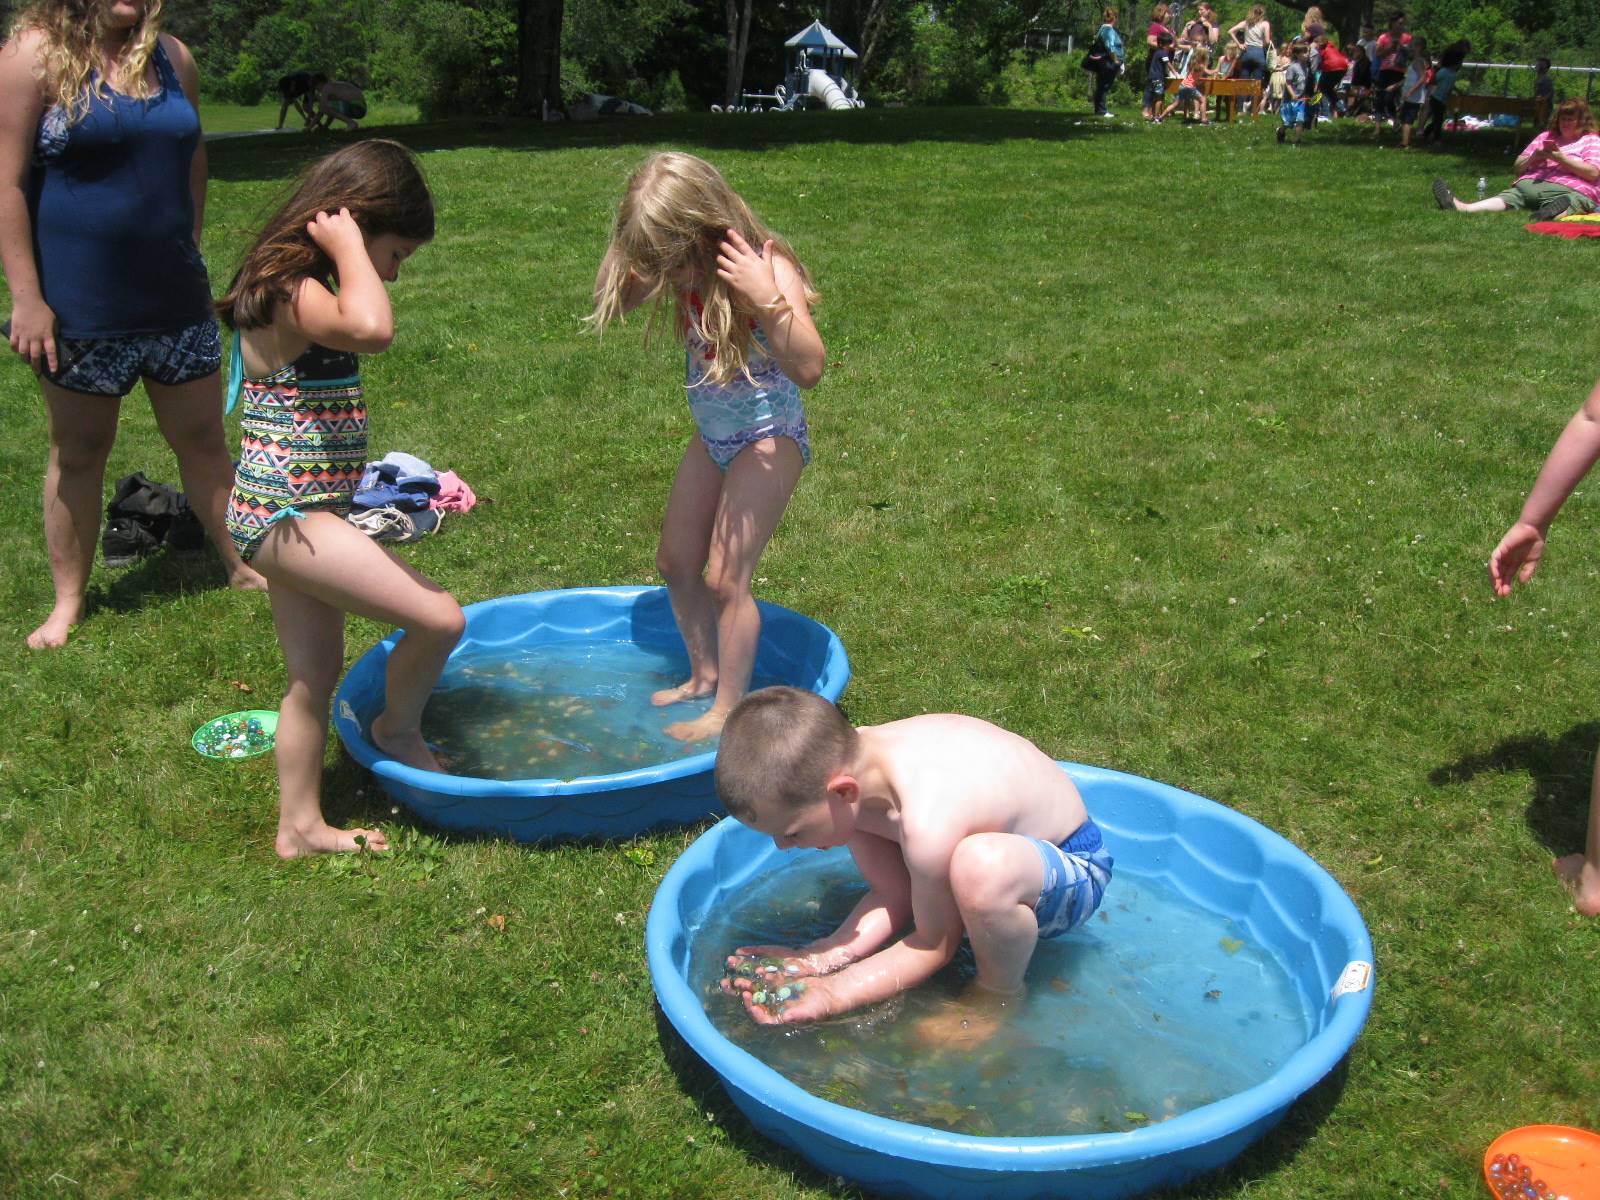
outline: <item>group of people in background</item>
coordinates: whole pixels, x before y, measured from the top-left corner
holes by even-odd
[[[1388,126],[1398,129],[1401,148],[1433,141],[1444,133],[1451,92],[1471,50],[1470,42],[1461,38],[1431,57],[1425,39],[1408,31],[1403,13],[1393,13],[1381,34],[1371,22],[1362,26],[1359,38],[1343,48],[1317,5],[1309,7],[1298,32],[1285,41],[1276,41],[1264,4],[1253,5],[1246,17],[1224,32],[1212,4],[1201,2],[1192,17],[1184,21],[1167,2],[1154,5],[1145,34],[1142,117],[1156,124],[1178,111],[1201,125],[1209,123],[1206,80],[1249,79],[1261,84],[1261,111],[1280,114],[1279,141],[1296,140],[1319,120],[1343,116],[1371,122],[1376,137]],[[1095,115],[1112,117],[1107,106],[1110,90],[1127,65],[1127,44],[1117,26],[1118,9],[1108,6],[1083,67],[1093,73]],[[1549,58],[1539,59],[1533,93],[1550,107],[1555,96]]]

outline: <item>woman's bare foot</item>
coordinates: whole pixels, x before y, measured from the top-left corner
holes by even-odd
[[[708,739],[719,735],[728,715],[727,711],[713,709],[699,717],[688,721],[676,722],[665,727],[663,731],[667,736],[686,742],[694,742]]]
[[[302,829],[280,827],[276,839],[275,848],[279,857],[287,859],[321,853],[369,851],[379,852],[388,851],[387,839],[380,829],[340,829],[320,821],[315,825]]]
[[[59,648],[67,642],[71,629],[81,620],[83,605],[81,601],[69,606],[57,605],[46,620],[27,637],[26,642],[29,648],[37,650]]]
[[[1572,854],[1552,861],[1552,870],[1573,895],[1574,906],[1581,914],[1600,917],[1600,867],[1589,863],[1583,854]]]
[[[421,770],[444,774],[444,769],[422,736],[420,729],[397,732],[389,730],[385,723],[386,714],[381,714],[372,722],[371,733],[375,745],[400,763]]]
[[[246,590],[269,591],[268,580],[241,560],[237,567],[230,572],[229,579],[229,587],[236,590]]]
[[[686,701],[705,698],[715,694],[716,683],[714,679],[707,683],[702,683],[691,679],[675,687],[655,691],[650,698],[653,706],[665,706]]]

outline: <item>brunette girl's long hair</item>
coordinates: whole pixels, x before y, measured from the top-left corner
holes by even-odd
[[[63,108],[69,124],[75,124],[87,114],[92,96],[109,103],[108,85],[127,95],[147,99],[154,91],[147,78],[148,68],[158,42],[162,0],[146,0],[141,21],[126,32],[125,45],[112,78],[108,79],[98,73],[101,42],[109,31],[107,21],[110,5],[104,0],[37,0],[22,7],[11,24],[10,37],[36,30],[42,38],[41,60],[44,93],[49,104]]]
[[[321,213],[347,209],[369,238],[389,234],[421,242],[431,240],[435,231],[434,206],[427,184],[412,152],[396,141],[373,139],[352,143],[316,161],[304,172],[288,200],[276,211],[245,255],[225,295],[216,303],[218,314],[229,326],[245,330],[271,324],[277,303],[290,300],[301,278],[330,279],[334,264],[312,240],[306,228]]]
[[[669,278],[683,268],[694,268],[701,280],[700,333],[716,352],[702,382],[726,384],[738,377],[750,378],[751,353],[760,353],[750,326],[757,313],[717,275],[717,249],[731,227],[757,251],[771,239],[774,253],[787,259],[799,273],[808,305],[820,300],[803,265],[784,239],[767,228],[710,163],[686,153],[668,152],[653,155],[635,171],[619,208],[607,256],[608,274],[598,282],[595,309],[585,320],[597,330],[620,318],[630,274],[649,281],[653,288],[645,303],[654,302],[646,336],[653,330],[656,315],[669,294],[677,304],[676,321],[680,335],[688,331],[690,317]]]

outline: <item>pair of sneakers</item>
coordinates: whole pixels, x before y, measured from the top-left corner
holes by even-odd
[[[168,485],[152,481],[137,472],[119,479],[106,511],[106,520],[101,539],[102,558],[108,568],[126,568],[157,549],[164,548],[177,555],[186,556],[200,552],[205,546],[205,532],[185,495]]]

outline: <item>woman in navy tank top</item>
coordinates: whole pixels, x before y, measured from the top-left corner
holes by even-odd
[[[0,54],[0,253],[11,294],[11,318],[4,328],[11,346],[38,374],[49,417],[50,449],[44,488],[44,524],[55,593],[52,613],[27,639],[34,648],[60,646],[80,618],[99,528],[105,465],[116,434],[120,401],[142,378],[162,433],[177,457],[183,484],[237,587],[266,586],[235,552],[223,523],[232,470],[221,419],[219,336],[199,240],[206,185],[206,165],[197,106],[198,76],[187,48],[156,28],[160,4],[134,0],[38,0],[23,7]]]

